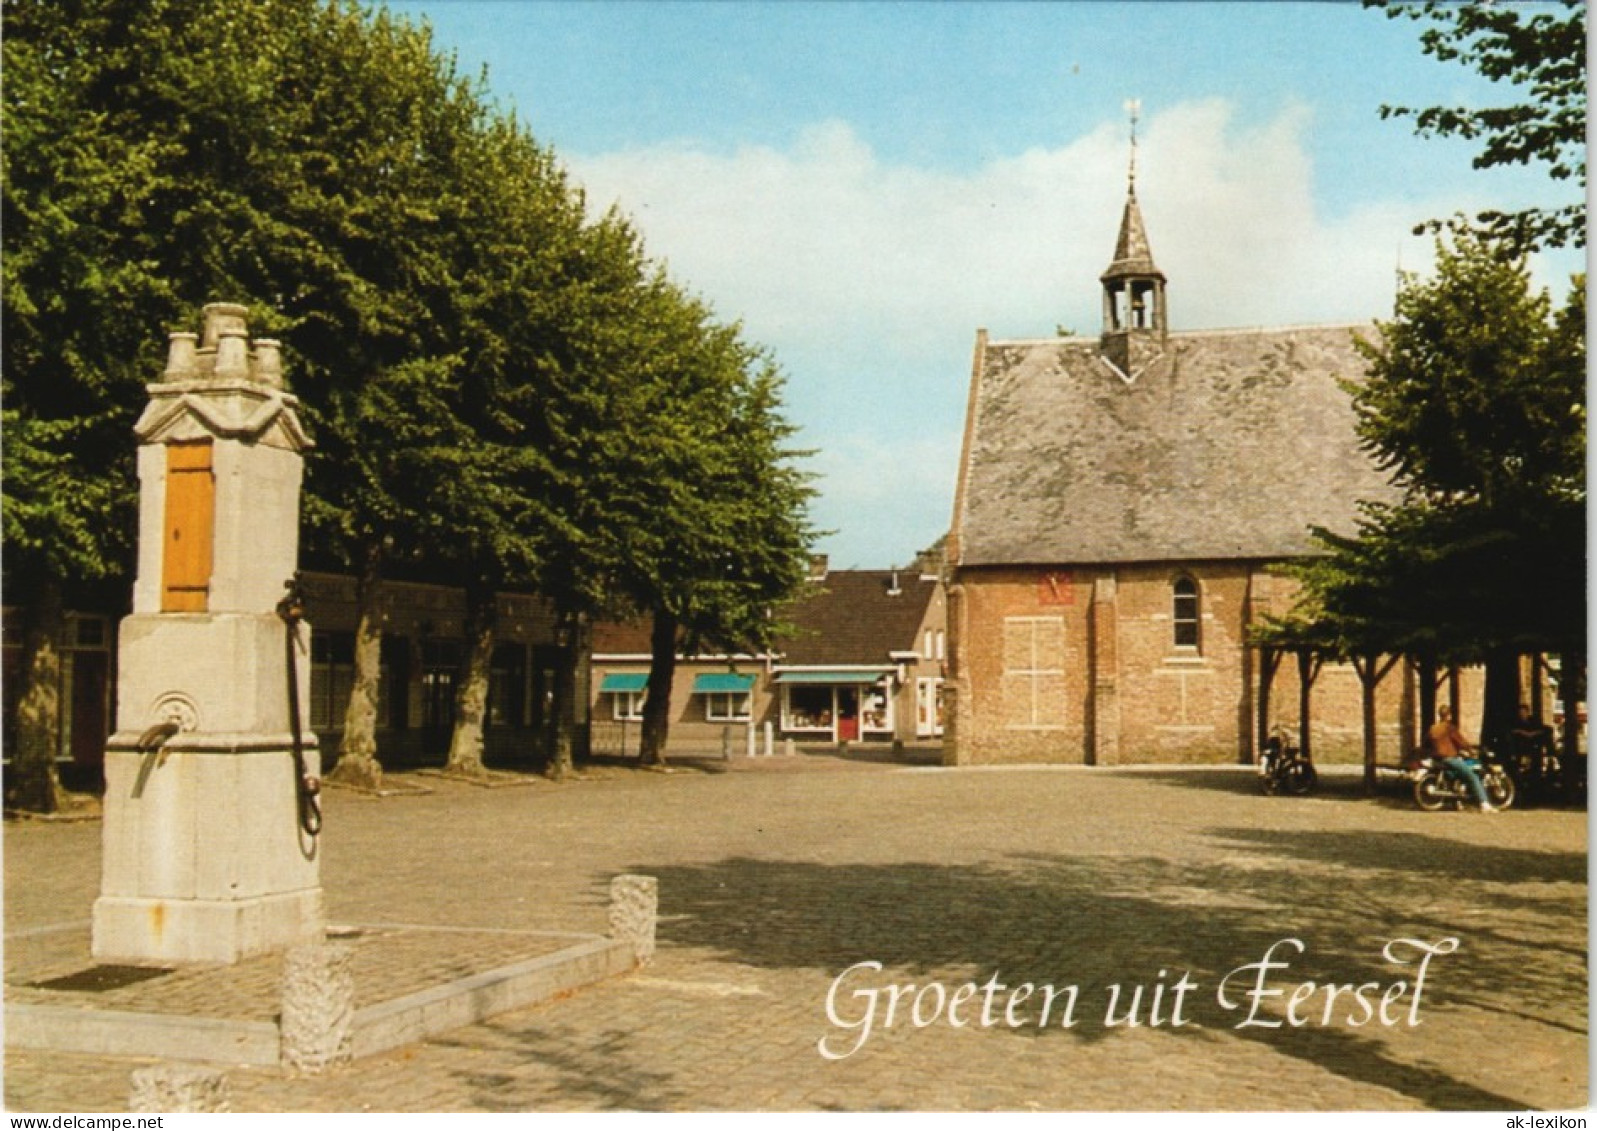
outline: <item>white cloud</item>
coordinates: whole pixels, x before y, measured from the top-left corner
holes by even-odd
[[[673,271],[767,340],[849,333],[867,334],[872,348],[915,348],[933,325],[989,326],[997,333],[1051,333],[1056,321],[1097,319],[1097,275],[1109,261],[1125,191],[1127,152],[1123,123],[1110,123],[1057,149],[1038,148],[958,174],[882,163],[846,123],[834,120],[810,126],[786,150],[751,146],[726,154],[675,144],[579,158],[572,165],[598,207],[617,202],[641,224],[652,252],[670,261]],[[1313,119],[1307,107],[1289,107],[1258,129],[1238,129],[1229,103],[1213,100],[1177,105],[1148,122],[1140,148],[1139,193],[1157,260],[1171,278],[1172,309],[1181,327],[1194,328],[1259,322],[1332,320],[1376,314],[1387,308],[1400,247],[1407,267],[1426,247],[1408,234],[1414,219],[1459,208],[1456,197],[1429,210],[1409,204],[1369,207],[1333,222],[1317,216],[1303,136]]]
[[[750,338],[772,347],[788,372],[791,413],[823,451],[823,524],[846,525],[835,544],[865,565],[905,559],[945,521],[953,488],[974,329],[985,326],[997,337],[1048,336],[1059,326],[1095,333],[1100,319],[1098,277],[1111,258],[1126,189],[1127,147],[1122,122],[1110,122],[1060,147],[1034,149],[958,173],[882,162],[845,121],[814,123],[784,149],[755,145],[724,153],[681,143],[569,159],[597,210],[616,203],[639,223],[651,254],[667,261],[674,276],[709,299],[723,318],[743,320]],[[1139,148],[1138,191],[1156,261],[1168,276],[1172,329],[1359,320],[1390,315],[1396,269],[1425,270],[1430,241],[1410,235],[1415,220],[1476,207],[1465,190],[1438,185],[1436,201],[1381,200],[1373,169],[1371,203],[1330,219],[1315,204],[1314,170],[1304,140],[1314,121],[1307,106],[1288,106],[1259,127],[1241,127],[1229,102],[1210,99],[1173,106],[1147,121]],[[889,468],[915,465],[915,489],[882,495],[872,485],[893,482]]]
[[[961,438],[956,430],[912,437],[890,444],[860,433],[838,436],[817,452],[812,464],[820,497],[812,517],[816,527],[847,535],[835,542],[832,565],[837,568],[875,568],[908,564],[917,552],[930,546],[946,530],[950,514],[953,481]]]

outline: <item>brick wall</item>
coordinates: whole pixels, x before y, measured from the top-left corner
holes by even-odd
[[[1259,656],[1245,645],[1249,618],[1290,607],[1292,585],[1251,563],[1193,562],[1090,568],[986,568],[962,571],[950,601],[952,726],[945,758],[952,763],[1195,763],[1234,764],[1252,761],[1258,715]],[[1361,683],[1351,664],[1326,663],[1313,684],[1310,711],[1314,757],[1325,762],[1359,762],[1363,755]],[[1400,663],[1382,680],[1376,699],[1378,761],[1398,762],[1408,741],[1403,722],[1417,699],[1412,674]],[[1287,656],[1274,677],[1266,720],[1295,734],[1300,711],[1299,674],[1294,656]],[[1178,633],[1174,585],[1189,579],[1197,588],[1197,630]],[[1462,682],[1464,719],[1478,717],[1481,676],[1467,671]]]

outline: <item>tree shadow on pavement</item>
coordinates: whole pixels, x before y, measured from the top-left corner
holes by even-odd
[[[478,1110],[501,1113],[534,1111],[591,1110],[610,1112],[664,1111],[682,1107],[682,1096],[672,1085],[670,1071],[645,1066],[627,1033],[619,1026],[596,1039],[554,1023],[528,1024],[525,1015],[462,1030],[435,1043],[473,1052],[510,1052],[514,1061],[527,1065],[526,1072],[466,1071],[459,1078],[471,1092]],[[495,1063],[503,1063],[504,1057],[491,1057]]]
[[[880,962],[873,986],[937,979],[951,989],[962,982],[1078,986],[1082,1005],[1075,1027],[997,1026],[995,1032],[1020,1038],[1098,1041],[1111,1033],[1103,1014],[1109,986],[1172,985],[1184,972],[1194,984],[1189,1026],[1166,1031],[1210,1041],[1222,1056],[1226,1040],[1254,1040],[1344,1078],[1393,1090],[1438,1110],[1520,1110],[1535,1100],[1501,1094],[1471,1083],[1468,1059],[1438,1064],[1451,1042],[1423,1021],[1440,1010],[1477,1010],[1554,1028],[1584,1077],[1585,1033],[1585,861],[1580,855],[1477,849],[1415,835],[1220,829],[1211,833],[1221,851],[1193,864],[1157,857],[1032,855],[979,864],[882,863],[834,864],[735,857],[704,866],[646,867],[660,882],[662,944],[698,948],[751,967],[812,970],[831,980],[859,962]],[[1303,941],[1304,951],[1277,950],[1292,966],[1271,976],[1271,984],[1289,989],[1301,982],[1387,986],[1413,977],[1418,951],[1400,945],[1397,965],[1382,954],[1389,941],[1460,939],[1458,951],[1434,958],[1412,1028],[1406,996],[1389,1026],[1320,1020],[1325,994],[1312,997],[1312,1024],[1237,1027],[1250,1016],[1245,994],[1258,972],[1234,974],[1289,937]],[[1232,1010],[1218,1001],[1218,989],[1230,974]],[[1282,996],[1256,1017],[1279,1016]]]

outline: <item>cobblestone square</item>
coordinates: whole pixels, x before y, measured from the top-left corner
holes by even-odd
[[[1267,798],[1242,769],[940,769],[802,755],[679,767],[666,774],[611,768],[566,784],[484,789],[426,777],[430,793],[378,798],[343,791],[328,794],[322,878],[331,922],[603,934],[609,878],[624,871],[658,878],[661,921],[656,959],[638,973],[311,1078],[265,1069],[227,1070],[236,1111],[1568,1110],[1588,1104],[1587,821],[1584,811],[1422,814],[1399,794],[1365,799],[1351,773],[1330,771],[1312,798]],[[77,922],[85,934],[99,879],[100,827],[92,823],[9,822],[5,830],[7,968]],[[136,1059],[7,1051],[6,1107],[37,1112],[125,1111]]]

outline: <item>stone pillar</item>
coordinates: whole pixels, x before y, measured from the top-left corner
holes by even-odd
[[[281,991],[281,1059],[284,1066],[312,1074],[353,1060],[354,982],[352,968],[353,948],[345,944],[313,942],[291,948],[285,955]]]
[[[101,894],[94,907],[93,954],[103,961],[230,962],[320,935],[323,911],[315,837],[301,827],[289,684],[288,627],[276,611],[296,567],[303,452],[310,444],[297,418],[297,399],[284,392],[276,342],[248,340],[243,307],[217,303],[206,308],[203,332],[173,334],[167,368],[135,427],[140,491],[138,568],[132,614],[121,623],[116,727],[107,744]],[[319,774],[316,740],[309,727],[309,625],[296,625],[295,669],[302,759],[311,778]]]
[[[654,952],[658,907],[658,885],[655,877],[632,874],[623,874],[613,878],[610,887],[609,925],[611,937],[631,943],[637,965],[644,965],[651,959]]]
[[[226,1075],[215,1068],[197,1065],[163,1063],[137,1069],[131,1074],[129,1108],[131,1112],[141,1114],[189,1113],[227,1113],[231,1111],[230,1092]]]

